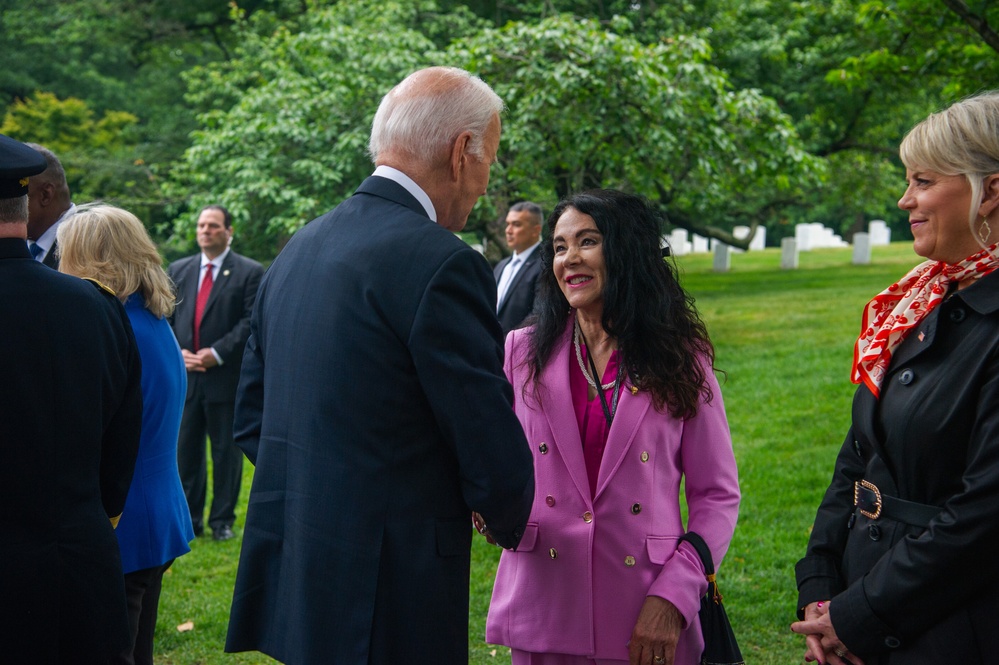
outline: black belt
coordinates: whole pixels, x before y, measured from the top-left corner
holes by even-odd
[[[915,526],[926,527],[932,519],[942,511],[940,507],[903,500],[896,497],[882,495],[877,486],[867,480],[855,481],[854,494],[854,504],[862,515],[874,520],[884,518],[902,522]]]

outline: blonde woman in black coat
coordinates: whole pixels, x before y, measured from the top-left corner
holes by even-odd
[[[995,556],[999,548],[999,271],[999,93],[989,93],[964,100],[916,125],[904,139],[900,151],[909,186],[897,205],[908,213],[916,253],[928,259],[868,303],[856,347],[853,380],[859,385],[853,404],[852,426],[837,459],[832,482],[820,506],[805,556],[796,566],[799,620],[791,629],[806,636],[806,661],[873,665],[961,663],[965,665],[992,662],[993,604],[999,582]]]

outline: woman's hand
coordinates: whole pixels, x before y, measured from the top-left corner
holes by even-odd
[[[804,620],[795,622],[791,626],[791,631],[806,636],[806,643],[805,662],[811,662],[817,661],[821,665],[864,665],[863,660],[849,652],[848,648],[840,641],[835,632],[829,614],[830,601],[822,601],[808,604],[804,610]]]
[[[482,516],[478,512],[473,512],[472,515],[473,526],[478,532],[484,536],[488,543],[495,545],[497,544],[488,529]]]
[[[682,616],[673,604],[662,598],[655,596],[647,596],[641,610],[629,643],[629,665],[673,665],[675,652],[684,621]]]

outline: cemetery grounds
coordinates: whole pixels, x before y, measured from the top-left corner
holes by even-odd
[[[751,665],[772,665],[802,662],[803,640],[789,631],[796,599],[793,566],[804,550],[814,513],[831,476],[834,459],[847,430],[854,387],[849,380],[853,343],[858,332],[862,305],[920,261],[908,241],[874,247],[871,265],[853,266],[851,248],[801,251],[798,270],[781,270],[779,247],[733,255],[729,273],[712,272],[712,254],[693,254],[675,258],[684,287],[693,294],[716,347],[716,364],[731,428],[743,496],[737,531],[719,573],[720,588],[746,660]],[[274,663],[263,655],[222,653],[241,539],[220,543],[201,537],[165,576],[156,636],[156,662],[161,665],[210,665],[218,663]],[[472,555],[469,662],[475,665],[510,665],[509,649],[483,643],[485,618],[499,551],[475,537]],[[253,466],[246,464],[237,533],[241,535]],[[177,627],[189,623],[193,627],[182,632]],[[413,654],[417,660],[426,660],[426,654]]]

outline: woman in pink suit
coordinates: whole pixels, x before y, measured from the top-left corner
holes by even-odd
[[[679,498],[682,480],[689,509],[688,527],[706,539],[716,563],[722,560],[734,531],[740,497],[734,457],[721,394],[713,372],[713,349],[705,328],[660,250],[660,218],[643,199],[616,191],[600,190],[574,195],[557,206],[548,220],[533,326],[508,334],[505,369],[515,391],[515,407],[531,445],[535,463],[536,493],[530,521],[518,549],[502,553],[487,623],[486,641],[511,646],[513,665],[692,664],[699,661],[703,645],[698,618],[699,602],[706,589],[703,566],[690,543],[677,544],[684,531]]]

